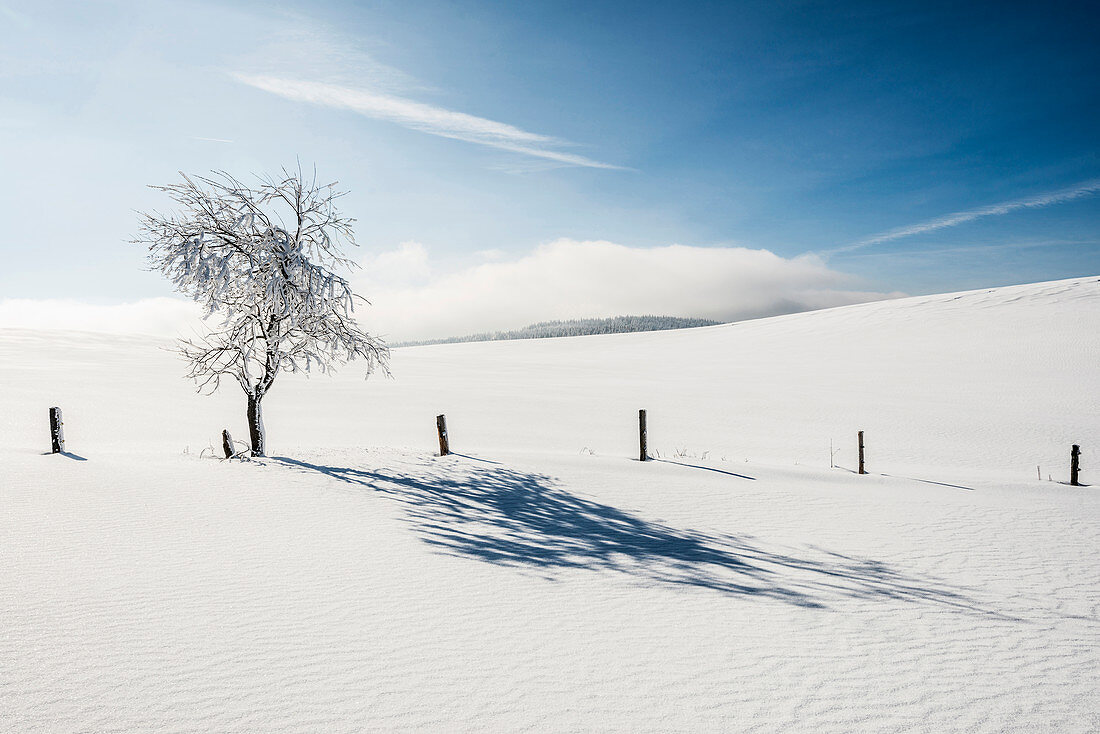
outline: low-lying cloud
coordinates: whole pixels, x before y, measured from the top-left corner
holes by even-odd
[[[201,309],[196,303],[180,298],[152,298],[129,303],[110,305],[89,304],[74,300],[60,299],[0,299],[0,327],[23,328],[42,330],[70,330],[122,334],[146,334],[164,337],[189,336],[202,326]]]
[[[769,251],[734,247],[696,247],[677,245],[653,248],[635,248],[609,242],[560,239],[510,261],[499,251],[480,253],[482,263],[443,273],[433,273],[428,249],[415,241],[364,259],[364,268],[353,276],[354,286],[372,303],[356,311],[367,330],[393,341],[428,339],[515,328],[545,320],[651,314],[732,321],[870,301],[899,295],[868,290],[854,277],[830,268],[814,254],[785,259]],[[117,305],[92,305],[66,300],[11,299],[0,301],[0,327],[83,330],[113,333],[143,333],[167,337],[191,335],[202,328],[198,306],[181,298],[158,298]]]
[[[521,327],[542,320],[648,314],[706,318],[727,321],[782,314],[900,296],[863,289],[854,277],[832,269],[814,254],[786,259],[769,251],[734,247],[696,247],[677,245],[653,248],[635,248],[604,241],[580,241],[561,238],[513,261],[494,261],[435,276],[426,271],[427,253],[421,244],[405,243],[397,250],[368,260],[356,283],[373,304],[361,316],[368,326],[394,340],[426,339]],[[407,271],[394,267],[406,262]]]

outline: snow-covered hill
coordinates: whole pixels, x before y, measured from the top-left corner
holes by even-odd
[[[393,380],[364,377],[352,364],[334,378],[282,376],[264,405],[273,453],[309,446],[402,446],[428,450],[435,446],[435,414],[447,413],[456,450],[577,453],[586,447],[599,455],[631,456],[635,453],[637,409],[648,410],[651,445],[665,457],[679,450],[711,458],[829,466],[830,439],[843,466],[853,467],[856,430],[865,430],[870,464],[877,470],[979,471],[1022,480],[1044,473],[1066,479],[1068,444],[1095,441],[1100,423],[1100,279],[1090,278],[954,294],[909,298],[690,330],[510,342],[428,346],[394,350]],[[196,396],[179,358],[149,339],[75,333],[0,330],[0,382],[5,394],[0,439],[9,449],[32,450],[47,442],[45,408],[62,406],[73,451],[106,450],[176,452],[218,443],[222,427],[245,437],[244,398],[231,383],[214,397]]]
[[[1084,483],[1100,484],[1093,458],[1100,449],[1100,278],[1082,279],[891,301],[684,331],[404,348],[394,351],[394,380],[364,379],[350,366],[334,379],[282,377],[266,401],[271,459],[241,464],[198,457],[225,426],[244,437],[243,399],[229,387],[213,398],[194,395],[177,358],[149,338],[0,329],[0,731],[357,731],[361,730],[1090,731],[1100,727],[1100,498],[1094,488],[1065,487],[1070,443],[1084,446]],[[63,407],[71,457],[48,456],[47,408]],[[635,462],[637,409],[648,409],[650,442],[663,461]],[[435,414],[447,413],[455,457],[435,457]],[[869,477],[854,476],[855,432],[867,434]]]

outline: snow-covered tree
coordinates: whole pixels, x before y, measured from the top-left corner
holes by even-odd
[[[362,357],[369,373],[378,366],[386,373],[389,353],[383,341],[362,331],[353,316],[355,300],[366,301],[353,293],[348,281],[333,271],[356,266],[341,252],[344,244],[355,245],[351,219],[340,215],[333,203],[342,195],[333,184],[318,185],[315,173],[311,178],[283,169],[281,177],[263,177],[250,187],[225,172],[215,172],[209,177],[189,177],[181,173],[182,183],[151,187],[167,193],[181,209],[173,214],[143,213],[137,243],[147,245],[150,266],[170,279],[178,290],[203,305],[208,323],[220,324],[203,337],[180,341],[179,353],[189,361],[188,376],[196,381],[200,391],[216,391],[224,375],[236,379],[247,397],[247,417],[253,455],[264,455],[266,445],[261,402],[281,372],[328,371],[336,364]]]

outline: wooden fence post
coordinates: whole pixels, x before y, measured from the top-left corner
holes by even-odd
[[[440,451],[440,456],[445,456],[450,453],[449,444],[449,440],[446,425],[445,415],[441,414],[436,417],[436,421]]]
[[[62,412],[59,407],[52,407],[49,409],[50,429],[51,433],[52,453],[65,453],[65,444],[63,428]]]
[[[1073,486],[1080,486],[1079,481],[1079,469],[1080,445],[1072,445],[1071,453],[1070,484]]]
[[[639,425],[640,461],[646,461],[648,457],[647,444],[647,417],[645,409],[639,409]]]
[[[222,436],[224,454],[226,459],[231,458],[235,452],[232,438],[228,429],[223,429]]]
[[[858,431],[858,473],[861,475],[866,474],[865,467],[864,438],[864,431]]]

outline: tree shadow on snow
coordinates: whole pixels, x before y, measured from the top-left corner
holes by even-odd
[[[443,552],[496,564],[552,572],[569,568],[621,573],[652,582],[704,588],[727,594],[771,598],[803,607],[821,608],[828,599],[853,598],[932,603],[985,614],[963,595],[941,583],[904,574],[885,563],[811,548],[796,551],[765,548],[753,538],[681,529],[642,518],[612,506],[576,496],[558,486],[552,477],[502,467],[426,462],[422,471],[413,466],[407,471],[328,466],[282,457],[272,457],[273,461],[308,472],[318,472],[339,481],[389,495],[406,506],[410,520],[424,541]]]

